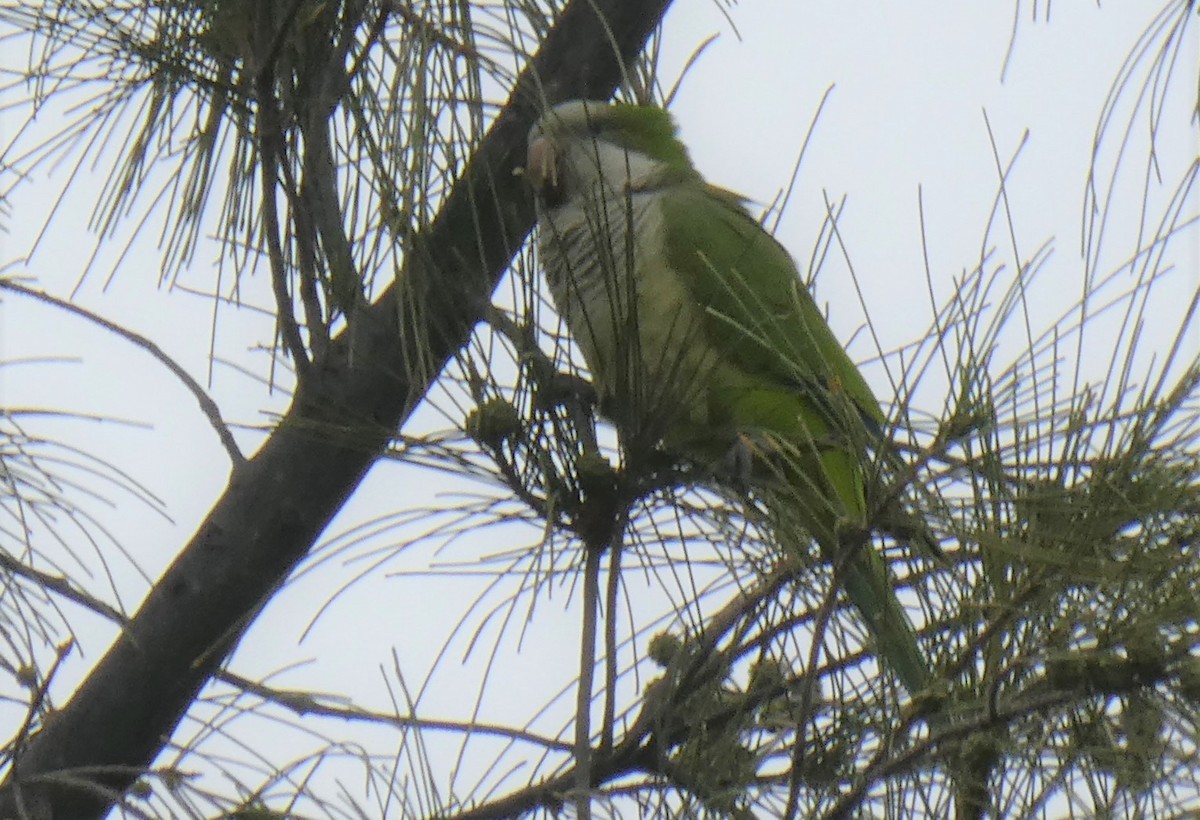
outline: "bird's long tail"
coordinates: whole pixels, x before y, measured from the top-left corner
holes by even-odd
[[[929,662],[919,645],[908,615],[896,596],[884,559],[874,548],[864,532],[860,543],[844,545],[840,549],[841,555],[834,560],[835,575],[852,603],[864,619],[877,646],[877,652],[892,668],[911,696],[929,688],[933,678]]]
[[[920,646],[910,619],[899,600],[885,558],[875,549],[866,526],[866,506],[861,467],[851,454],[841,449],[830,449],[811,461],[807,474],[793,474],[791,508],[800,505],[800,522],[820,546],[823,556],[834,567],[836,579],[866,623],[879,655],[893,670],[911,696],[929,687],[933,680],[932,667]]]

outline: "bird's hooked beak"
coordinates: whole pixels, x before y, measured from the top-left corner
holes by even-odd
[[[527,151],[525,176],[537,194],[548,208],[552,209],[561,204],[563,197],[559,176],[558,155],[555,144],[551,138],[543,134],[530,137]]]

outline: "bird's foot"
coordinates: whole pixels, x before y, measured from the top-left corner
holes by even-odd
[[[735,435],[733,443],[715,466],[715,476],[742,491],[747,490],[751,484],[755,459],[761,455],[762,449],[761,443],[751,434],[740,432]]]

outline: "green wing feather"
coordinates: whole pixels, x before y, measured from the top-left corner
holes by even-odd
[[[673,228],[668,232],[668,253],[673,263],[688,254],[696,254],[705,262],[702,274],[690,279],[693,294],[703,304],[716,307],[709,330],[716,342],[729,345],[731,354],[746,371],[771,376],[784,383],[797,380],[826,384],[834,380],[864,416],[880,424],[886,422],[878,403],[866,381],[833,334],[798,275],[789,253],[747,212],[736,194],[707,185],[677,185],[666,193],[666,223]]]
[[[841,504],[830,512],[863,523],[866,514],[862,475],[866,444],[866,419],[875,425],[883,424],[883,415],[871,390],[825,322],[786,251],[748,214],[733,194],[703,185],[676,185],[664,190],[664,219],[669,267],[686,272],[685,283],[695,304],[707,306],[704,328],[705,341],[719,352],[724,367],[713,374],[717,384],[710,388],[710,415],[716,419],[728,418],[741,432],[773,434],[792,447],[803,473],[823,468],[831,488],[813,487],[818,492],[832,488]]]
[[[662,191],[664,233],[668,267],[680,272],[693,303],[707,307],[703,327],[705,343],[718,353],[719,364],[712,369],[704,414],[693,414],[691,424],[726,430],[772,446],[787,491],[767,494],[788,518],[799,521],[815,537],[828,561],[840,560],[840,532],[865,526],[864,464],[869,426],[878,428],[886,421],[873,393],[825,321],[786,251],[751,217],[735,194],[700,183],[666,186]],[[868,543],[859,544],[840,565],[840,577],[850,599],[866,620],[882,652],[911,694],[927,687],[932,675],[909,621],[894,592],[885,560]],[[713,457],[694,443],[705,440],[704,429],[685,429],[676,435],[687,455]],[[727,444],[728,436],[708,437]]]

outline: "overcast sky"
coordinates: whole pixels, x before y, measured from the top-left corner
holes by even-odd
[[[932,316],[929,289],[944,303],[956,278],[978,265],[983,247],[1000,246],[996,262],[1014,266],[1008,227],[993,224],[998,175],[993,149],[1005,165],[1021,149],[1008,183],[1018,257],[1025,262],[1049,239],[1054,253],[1030,300],[1031,326],[1042,330],[1079,300],[1090,268],[1081,253],[1085,186],[1100,114],[1122,66],[1149,26],[1152,3],[1059,3],[1014,11],[1011,3],[800,3],[746,3],[724,10],[710,0],[678,0],[665,23],[664,82],[672,82],[693,49],[710,34],[719,34],[685,78],[672,105],[696,164],[713,182],[744,193],[764,209],[787,187],[808,128],[828,92],[777,233],[802,265],[809,257],[828,202],[848,202],[839,224],[865,303],[865,313],[844,260],[833,258],[818,277],[818,296],[857,359],[872,359],[877,346],[860,330],[868,313],[885,350],[923,336]],[[477,532],[437,555],[425,544],[395,555],[395,548],[429,523],[392,527],[386,517],[422,505],[451,509],[479,486],[403,465],[378,467],[331,527],[319,556],[353,537],[356,545],[279,593],[239,648],[231,668],[250,678],[268,678],[279,687],[341,693],[368,707],[390,710],[385,678],[394,684],[393,647],[408,686],[415,692],[439,663],[420,710],[428,717],[467,719],[497,633],[505,633],[477,719],[520,726],[577,673],[578,590],[564,585],[540,600],[527,624],[484,618],[499,596],[474,609],[452,641],[450,636],[489,580],[426,573],[432,562],[474,562],[480,555],[537,543],[538,533],[498,528]],[[144,352],[48,307],[6,294],[0,304],[0,406],[54,409],[129,422],[30,419],[27,426],[117,465],[161,501],[162,516],[121,493],[81,503],[113,537],[96,548],[75,541],[78,565],[63,557],[62,573],[94,575],[88,588],[129,611],[185,542],[225,485],[229,463],[188,392]],[[108,241],[85,277],[94,238],[86,223],[102,180],[82,174],[24,265],[70,168],[46,167],[14,192],[5,221],[4,271],[65,298],[79,281],[78,303],[153,340],[202,383],[209,383],[212,309],[203,298],[158,286],[160,260],[154,235]],[[227,421],[263,425],[288,402],[249,374],[266,374],[273,322],[263,313],[225,309],[219,316],[216,357],[211,386]],[[1149,211],[1160,214],[1197,148],[1195,126],[1186,117],[1195,92],[1197,40],[1193,37],[1167,100],[1158,150],[1163,185],[1151,189]],[[1172,261],[1181,268],[1163,289],[1163,336],[1143,349],[1166,344],[1178,320],[1171,313],[1197,290],[1200,248],[1194,229]],[[82,642],[52,691],[60,702],[107,646],[113,630],[68,608]],[[1131,203],[1115,224],[1137,226],[1148,143],[1136,124],[1116,200]],[[1110,273],[1133,253],[1135,231],[1109,232],[1092,271]],[[260,748],[279,764],[321,744],[281,730]],[[212,245],[198,251],[183,280],[200,289],[212,289]],[[406,432],[447,428],[446,403],[420,412]],[[373,564],[376,549],[391,559],[319,612],[319,605]],[[544,732],[569,723],[570,697],[539,723]],[[916,402],[932,414],[940,411],[942,394],[934,383]],[[1118,125],[1100,152],[1108,174],[1122,130]],[[28,111],[3,114],[5,140],[15,134]],[[458,664],[478,630],[481,636],[466,671]],[[876,367],[870,376],[881,396],[888,395],[886,376]],[[357,738],[386,754],[383,734]],[[456,788],[470,786],[479,769],[468,765]],[[1125,102],[1116,119],[1147,117]],[[1108,359],[1100,354],[1090,378],[1102,379]],[[246,738],[256,731],[248,720],[232,732]],[[918,215],[918,190],[923,193],[925,245]],[[320,730],[350,740],[338,723]],[[10,728],[23,714],[0,709]],[[240,441],[251,450],[258,435],[246,431]],[[1019,333],[1010,342],[1014,357],[1025,342]],[[103,578],[98,549],[114,577]],[[371,536],[353,529],[377,521]],[[209,748],[243,754],[223,742]]]

